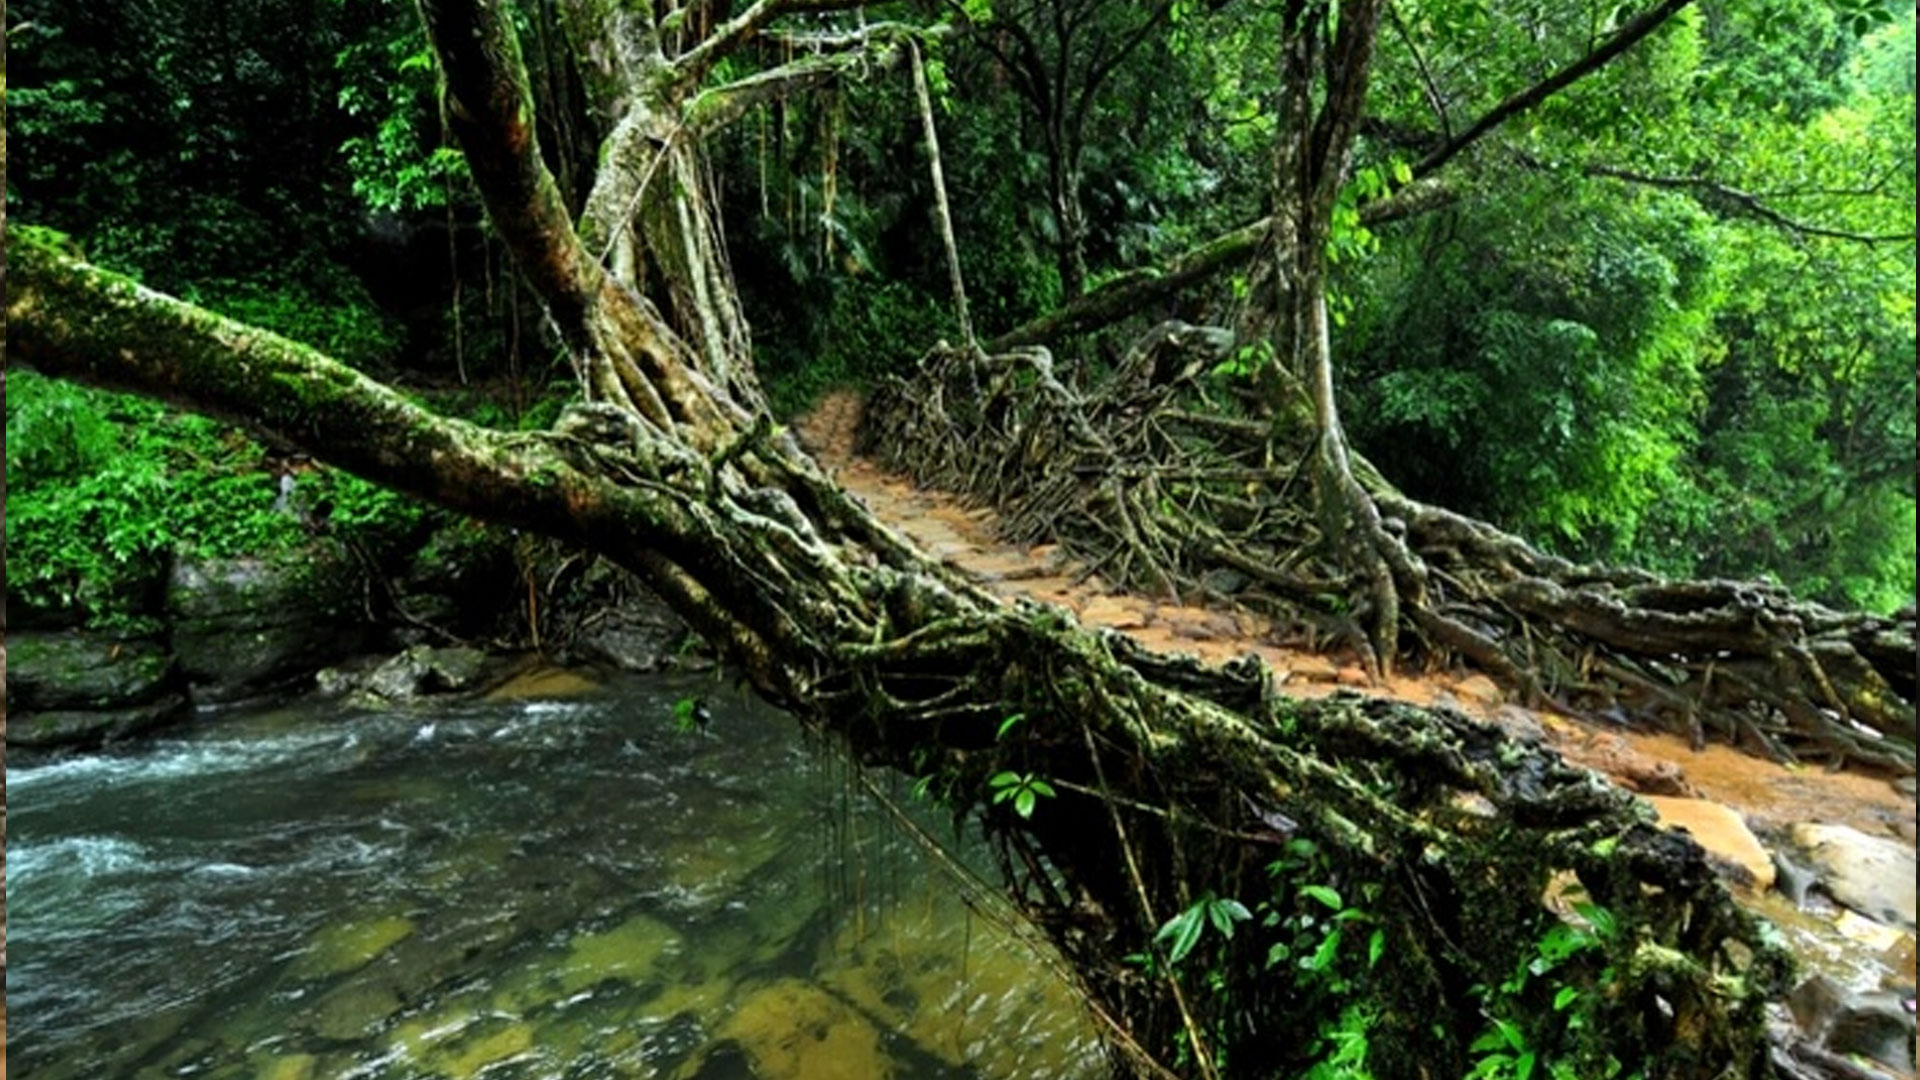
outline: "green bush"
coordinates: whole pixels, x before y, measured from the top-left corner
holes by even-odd
[[[414,534],[424,512],[408,500],[353,477],[322,468],[299,472],[292,495],[282,503],[279,477],[284,468],[246,436],[207,418],[176,414],[153,402],[15,372],[8,378],[6,459],[8,492],[9,597],[40,610],[83,609],[90,617],[109,622],[138,615],[169,551],[204,557],[282,556],[305,549],[322,522],[328,533],[378,552]]]

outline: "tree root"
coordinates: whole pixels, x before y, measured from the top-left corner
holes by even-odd
[[[1346,642],[1380,676],[1401,656],[1433,665],[1462,661],[1488,673],[1523,701],[1683,735],[1746,743],[1777,757],[1914,772],[1916,627],[1912,608],[1892,617],[1831,611],[1763,582],[1664,579],[1636,570],[1572,563],[1487,524],[1406,498],[1356,454],[1346,486],[1323,465],[1305,397],[1283,387],[1279,407],[1256,411],[1214,368],[1231,343],[1224,331],[1166,322],[1145,335],[1110,372],[1079,385],[1061,375],[1046,348],[1031,346],[1000,354],[937,348],[908,379],[883,382],[866,412],[863,446],[894,468],[997,509],[1005,538],[1022,544],[1055,541],[1110,580],[1145,592],[1233,602],[1267,615],[1294,640]],[[1334,484],[1335,520],[1317,517],[1314,485]]]

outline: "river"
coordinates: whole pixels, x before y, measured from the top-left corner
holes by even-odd
[[[221,716],[135,749],[9,768],[9,1059],[19,1080],[192,1077],[280,1080],[659,1077],[680,1080],[1095,1077],[1104,1063],[1083,1008],[1037,953],[964,894],[840,759],[803,735],[796,723],[711,679],[629,681],[570,699],[469,701],[367,711],[319,701]],[[706,731],[681,731],[673,702],[703,694],[714,716]],[[932,811],[926,826],[951,840],[953,828]]]

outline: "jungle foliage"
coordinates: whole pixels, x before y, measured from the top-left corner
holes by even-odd
[[[1825,602],[1892,610],[1913,598],[1913,14],[1871,4],[1802,5],[1740,0],[1700,6],[1618,65],[1557,97],[1449,170],[1446,208],[1337,237],[1333,281],[1341,396],[1356,445],[1412,495],[1485,517],[1568,556],[1634,562],[1677,575],[1769,576]],[[360,364],[430,382],[500,377],[516,411],[540,395],[555,355],[486,227],[434,99],[435,67],[410,5],[384,0],[173,5],[13,5],[12,212],[72,233],[94,259]],[[1272,12],[1260,3],[1007,1],[946,11],[957,31],[928,46],[957,235],[976,320],[989,337],[1053,308],[1062,298],[1207,239],[1260,213],[1271,133]],[[813,93],[781,95],[723,133],[716,151],[729,243],[770,393],[789,412],[826,386],[903,371],[934,338],[954,336],[924,159],[900,73],[876,68]],[[1484,3],[1398,5],[1382,45],[1351,198],[1401,187],[1396,178],[1513,85],[1485,73],[1539,71],[1568,57],[1608,16],[1578,5],[1534,15],[1531,35]],[[571,107],[542,113],[543,137],[565,188],[588,169],[596,124],[551,13],[536,4],[518,18],[542,93]],[[1115,343],[1163,316],[1228,323],[1243,302],[1232,275],[1143,312]],[[773,66],[807,44],[764,41],[728,61],[722,77]],[[1907,235],[1908,243],[1865,244],[1827,233]]]

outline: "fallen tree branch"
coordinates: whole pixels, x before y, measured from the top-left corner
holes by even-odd
[[[1767,204],[1761,196],[1705,176],[1652,174],[1615,166],[1590,163],[1580,167],[1584,175],[1618,180],[1633,184],[1694,193],[1703,205],[1732,215],[1749,217],[1780,228],[1799,236],[1815,236],[1869,244],[1894,243],[1914,243],[1914,233],[1869,233],[1806,222],[1788,215]]]

